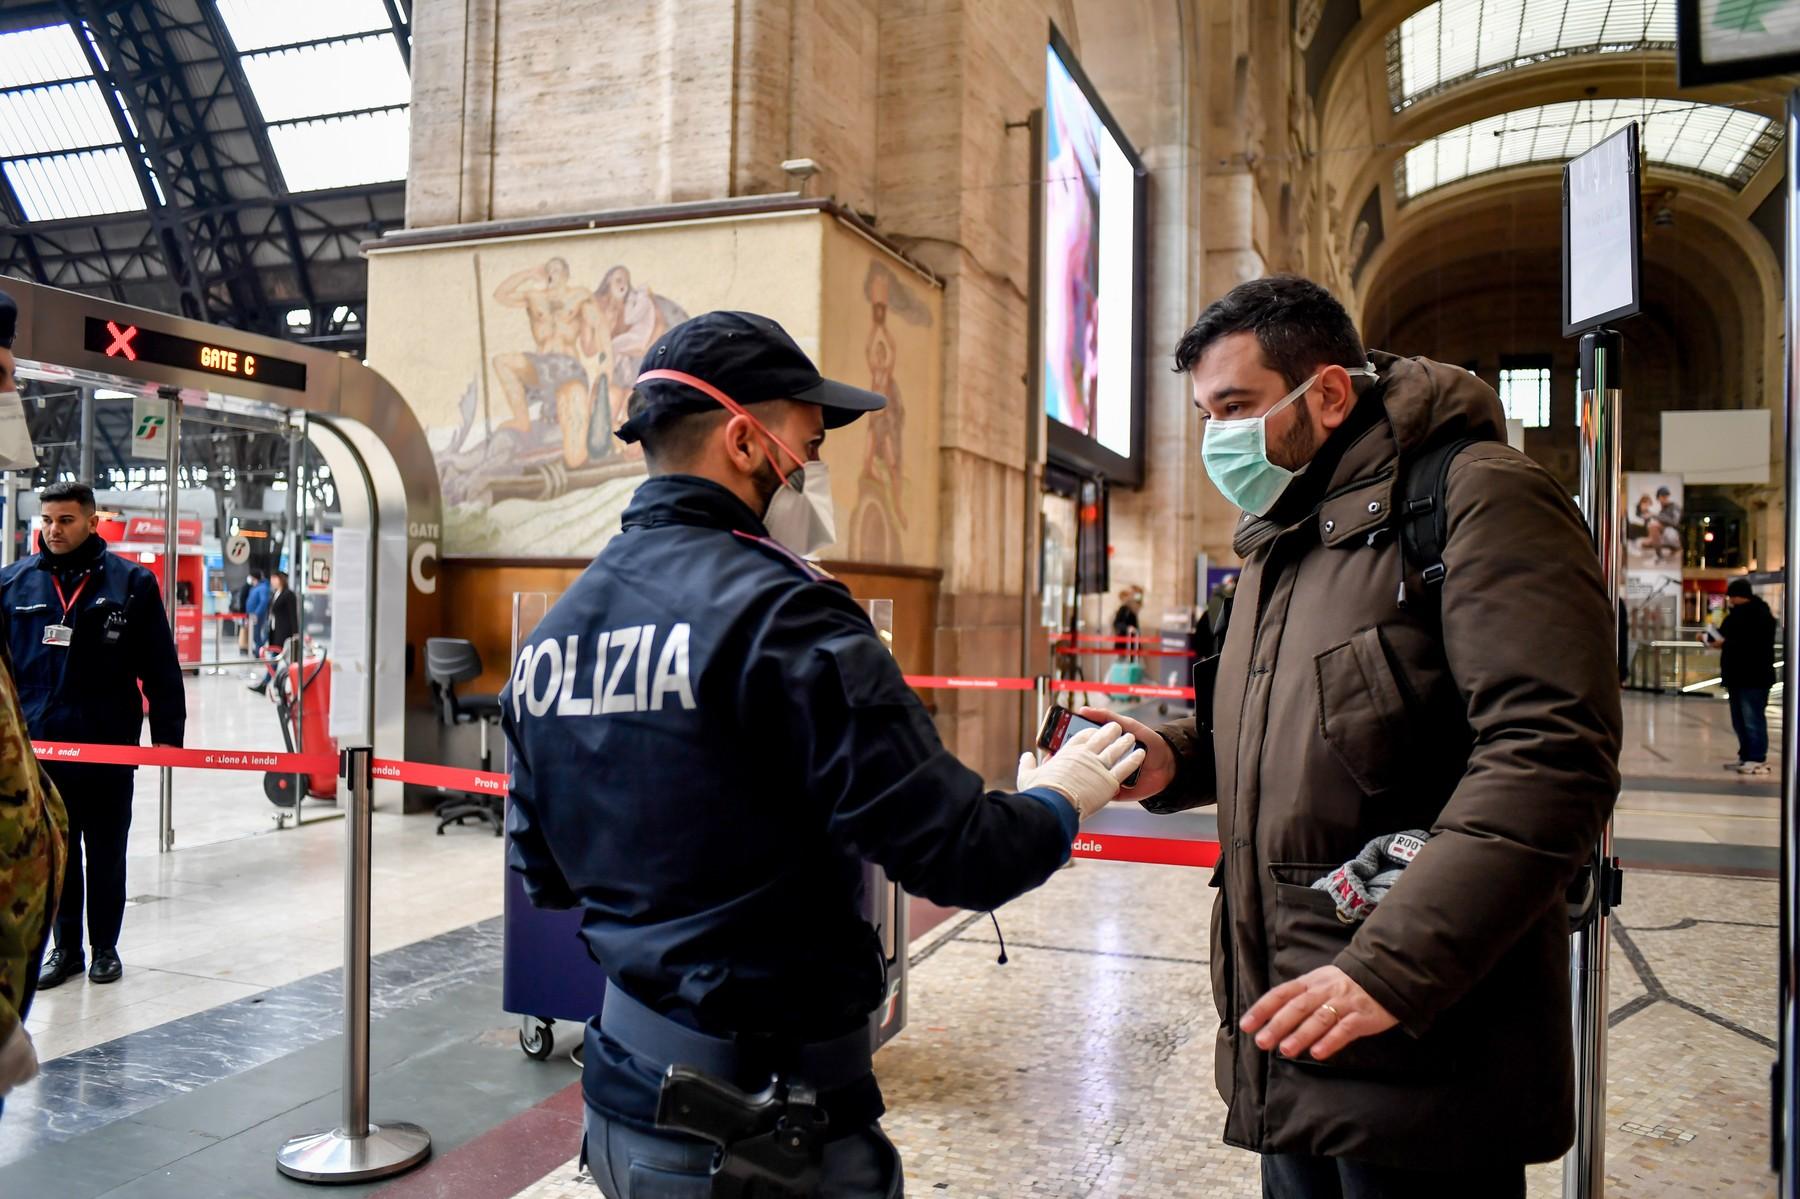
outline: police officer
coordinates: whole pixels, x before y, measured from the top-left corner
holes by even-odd
[[[64,482],[45,488],[39,496],[41,550],[0,572],[0,592],[20,699],[32,737],[45,740],[138,745],[147,701],[153,744],[180,746],[187,716],[182,675],[156,578],[148,569],[109,552],[99,533],[94,491],[85,483]],[[43,964],[40,989],[52,988],[86,970],[92,983],[116,982],[123,970],[117,950],[126,897],[126,857],[134,779],[132,767],[63,762],[45,765],[69,812],[69,853],[52,951]],[[91,966],[84,961],[82,928],[85,881]]]
[[[884,1106],[870,1066],[870,1015],[885,994],[881,946],[861,910],[864,858],[908,890],[942,905],[988,910],[1040,884],[1069,857],[1079,818],[1102,808],[1145,756],[1114,724],[1076,737],[1043,765],[1026,755],[1016,792],[993,792],[941,746],[932,722],[849,592],[802,557],[833,541],[829,480],[818,454],[827,432],[884,405],[883,396],[821,378],[813,363],[772,319],[719,311],[676,325],[650,349],[619,436],[643,445],[650,476],[624,511],[621,531],[557,603],[523,647],[502,700],[511,753],[510,860],[538,907],[583,907],[582,936],[609,979],[602,1014],[588,1026],[584,1059],[587,1159],[607,1199],[655,1195],[900,1194],[900,1162],[876,1124]],[[775,1084],[791,1128],[806,1131],[809,1157],[786,1183],[743,1186],[741,1169],[769,1146],[679,1134],[657,1120],[666,1069],[687,1066],[745,1092]]]

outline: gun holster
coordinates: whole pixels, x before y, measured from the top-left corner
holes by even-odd
[[[724,1199],[753,1196],[810,1196],[818,1190],[827,1117],[819,1108],[816,1090],[802,1083],[787,1083],[772,1075],[767,1087],[751,1095],[725,1081],[687,1065],[670,1065],[666,1070],[660,1087],[656,1128],[708,1140],[719,1147],[712,1170],[714,1193]]]

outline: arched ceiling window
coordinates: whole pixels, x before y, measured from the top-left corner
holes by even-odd
[[[67,23],[0,34],[0,165],[27,221],[44,222],[144,210],[144,195],[115,121],[113,106],[95,78],[79,34]]]
[[[288,191],[308,192],[404,179],[407,166],[410,77],[381,0],[308,0],[306,4],[274,5],[262,0],[217,0],[262,117]]]
[[[1578,155],[1633,121],[1640,124],[1643,150],[1648,163],[1703,175],[1741,189],[1769,157],[1779,140],[1779,125],[1764,116],[1734,108],[1661,98],[1569,101],[1508,112],[1457,128],[1410,149],[1396,167],[1396,195],[1403,202],[1436,188],[1473,176],[1525,164],[1563,161]]]
[[[1453,86],[1503,70],[1571,55],[1650,50],[1674,50],[1677,0],[1439,0],[1405,20],[1387,35],[1387,69],[1390,101],[1395,112]]]

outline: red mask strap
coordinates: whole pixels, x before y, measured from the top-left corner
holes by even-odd
[[[744,417],[752,422],[760,432],[777,446],[801,468],[805,468],[805,461],[770,431],[742,405],[708,382],[683,372],[665,369],[655,369],[641,373],[634,382],[641,384],[648,381],[665,380],[684,384],[701,392],[717,402],[732,414]],[[774,463],[765,446],[765,456],[783,482],[787,486],[787,474]]]

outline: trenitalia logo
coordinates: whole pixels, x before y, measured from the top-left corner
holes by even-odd
[[[144,441],[154,440],[166,421],[166,416],[154,414],[146,414],[139,423],[133,434],[135,440]]]

